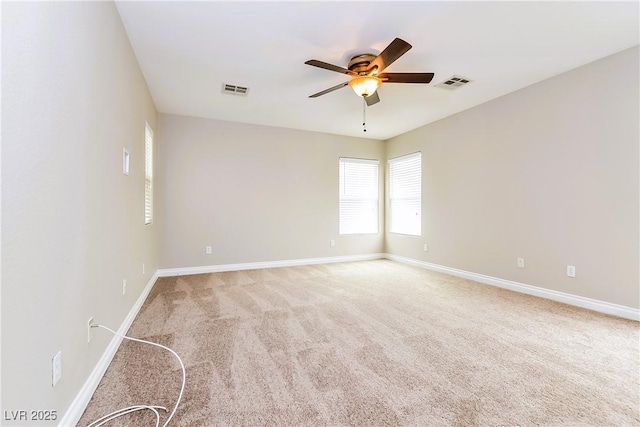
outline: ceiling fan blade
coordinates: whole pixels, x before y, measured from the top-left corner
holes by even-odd
[[[410,44],[400,38],[396,38],[370,63],[368,70],[369,75],[374,74],[378,74],[412,48]]]
[[[434,73],[383,73],[376,76],[381,79],[382,79],[384,83],[430,83],[434,76]]]
[[[367,105],[367,106],[371,106],[381,101],[380,100],[377,90],[376,92],[369,96],[364,98]]]
[[[351,75],[355,75],[356,73],[348,69],[331,64],[324,62],[316,60],[309,60],[304,63],[306,64],[324,69],[341,73]]]
[[[342,83],[322,91],[309,96],[309,98],[315,98],[326,94],[339,89],[343,87],[348,85],[348,82],[343,82],[345,83]]]

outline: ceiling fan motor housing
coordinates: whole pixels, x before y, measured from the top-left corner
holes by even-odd
[[[360,54],[353,57],[350,61],[348,65],[348,69],[360,75],[364,75],[367,74],[367,70],[372,61],[376,58],[376,55],[368,53],[369,54]]]

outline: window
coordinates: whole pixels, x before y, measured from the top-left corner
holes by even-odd
[[[144,210],[145,225],[148,225],[152,223],[153,209],[153,132],[148,123],[145,123],[145,187]]]
[[[421,236],[421,153],[413,154],[389,160],[389,183],[390,187],[389,191],[390,203],[389,209],[390,219],[390,232],[417,236]]]
[[[379,162],[375,160],[369,160],[349,158],[339,158],[339,192],[340,196],[339,205],[339,234],[369,234],[378,233],[379,188],[378,183],[378,168]]]

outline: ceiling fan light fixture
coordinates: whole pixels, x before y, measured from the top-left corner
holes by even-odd
[[[376,92],[377,88],[381,85],[381,81],[378,77],[363,75],[365,76],[357,76],[350,80],[348,84],[354,91],[358,96],[362,97],[366,97],[370,96]]]

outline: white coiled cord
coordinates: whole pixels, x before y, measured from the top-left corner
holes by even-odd
[[[182,370],[182,386],[176,403],[170,415],[163,425],[162,427],[166,427],[174,416],[181,401],[186,383],[186,371],[183,363],[181,359],[175,351],[163,345],[148,341],[122,335],[103,325],[98,324],[94,324],[90,327],[99,327],[107,330],[113,334],[121,338],[154,346],[167,350],[177,358]],[[117,410],[96,420],[86,427],[99,427],[112,420],[121,416],[141,410],[150,410],[154,412],[156,416],[156,422],[155,426],[159,427],[160,419],[159,408],[167,412],[167,408],[161,406],[149,405],[136,405]]]

